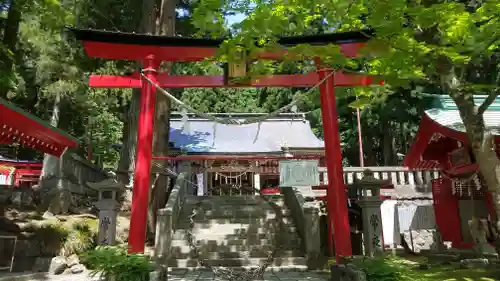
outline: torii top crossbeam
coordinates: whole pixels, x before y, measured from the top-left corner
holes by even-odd
[[[115,32],[99,30],[81,29],[69,28],[78,40],[82,41],[88,56],[92,57],[119,60],[142,60],[145,56],[154,55],[156,59],[163,61],[182,62],[190,62],[201,61],[215,55],[217,50],[225,39],[207,39],[180,37],[158,36],[143,34]],[[326,34],[306,36],[282,37],[277,42],[283,47],[283,51],[262,53],[257,56],[259,57],[251,59],[270,59],[277,60],[282,59],[286,52],[286,48],[301,44],[322,45],[335,44],[339,46],[341,51],[345,57],[353,57],[357,56],[359,50],[369,38],[366,36],[373,33],[367,30],[362,32],[350,32]]]
[[[89,57],[119,60],[142,60],[149,55],[160,61],[183,62],[193,62],[200,61],[215,55],[218,47],[222,44],[223,40],[176,37],[156,36],[140,34],[111,32],[107,31],[70,29],[75,35],[77,39],[82,41],[86,52]],[[157,78],[158,85],[165,88],[190,88],[241,87],[312,87],[318,83],[318,73],[311,72],[306,74],[280,75],[252,77],[249,81],[236,84],[228,85],[225,76],[218,76],[171,75],[167,73],[158,73]],[[351,32],[295,37],[282,37],[277,41],[284,48],[280,51],[259,53],[254,59],[282,60],[287,53],[286,48],[301,44],[325,45],[332,44],[337,44],[345,57],[355,57],[368,39],[365,32]],[[142,86],[139,72],[124,76],[90,75],[89,86],[96,88],[138,88]],[[370,85],[375,81],[370,77],[352,74],[347,75],[341,72],[335,72],[335,86]]]
[[[61,130],[50,125],[46,122],[6,101],[0,98],[0,144],[9,144],[18,143],[24,146],[49,154],[60,157],[66,148],[71,148],[78,147],[79,141]]]
[[[158,73],[158,69],[162,61],[181,62],[191,62],[200,61],[213,56],[223,41],[219,40],[160,36],[92,30],[70,29],[83,44],[89,57],[119,60],[137,60],[143,63],[143,72],[124,76],[91,76],[89,82],[90,87],[113,88],[142,88],[137,135],[138,141],[137,148],[129,241],[129,252],[135,253],[144,251],[152,153],[153,128],[157,86],[165,88],[216,87],[311,87],[319,84],[325,143],[326,161],[328,172],[327,206],[329,215],[329,234],[333,239],[328,239],[331,254],[334,240],[336,257],[339,262],[341,256],[352,256],[348,218],[347,201],[343,177],[342,160],[335,96],[335,86],[366,86],[379,83],[369,76],[346,74],[325,68],[317,61],[317,71],[306,74],[253,77],[249,81],[228,83],[227,76],[175,76],[168,73]],[[282,60],[286,55],[293,58],[293,54],[289,53],[287,48],[300,44],[325,45],[333,44],[338,46],[345,57],[355,58],[368,39],[369,31],[294,37],[282,37],[277,42],[284,48],[277,52],[263,52],[251,57],[245,58],[243,65],[253,60],[259,59]],[[237,77],[246,75],[231,75]],[[235,71],[237,67],[229,69]]]

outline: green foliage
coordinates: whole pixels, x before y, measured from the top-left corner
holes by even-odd
[[[413,257],[409,259],[398,257],[387,257],[371,258],[363,257],[365,258],[354,259],[353,264],[358,268],[364,271],[367,277],[367,281],[433,281],[454,280],[489,281],[498,280],[500,272],[496,269],[457,269],[457,265],[430,264],[425,257]],[[420,264],[426,264],[426,269],[421,269]]]
[[[500,42],[500,17],[498,0],[488,0],[471,4],[465,1],[433,1],[429,2],[392,0],[382,2],[377,0],[333,1],[323,0],[271,1],[245,0],[236,5],[230,5],[230,1],[204,1],[196,7],[193,21],[195,26],[208,32],[216,32],[222,30],[225,23],[217,20],[220,14],[235,11],[246,11],[248,16],[238,25],[238,31],[230,40],[226,40],[222,48],[229,61],[235,48],[246,48],[251,53],[257,53],[267,49],[276,48],[276,36],[306,34],[318,29],[318,20],[321,20],[321,30],[328,31],[360,30],[370,28],[375,30],[375,35],[366,35],[371,39],[360,58],[348,59],[343,57],[338,46],[312,46],[305,44],[291,49],[307,58],[318,57],[335,68],[343,68],[361,62],[365,72],[382,75],[390,85],[394,86],[410,81],[429,82],[449,87],[449,81],[443,81],[442,77],[453,73],[463,87],[467,87],[471,84],[481,84],[496,87],[499,81],[498,68],[492,73],[479,72],[478,68],[495,62],[495,54],[498,53]],[[207,24],[207,15],[213,20]],[[255,45],[255,39],[259,42],[259,46]]]
[[[86,219],[82,220],[77,220],[73,222],[69,222],[66,227],[69,228],[68,234],[62,245],[61,250],[61,254],[65,256],[69,256],[73,254],[79,254],[87,251],[96,246],[98,230],[97,224],[97,220],[93,219]]]
[[[149,273],[153,270],[153,266],[150,262],[148,257],[134,254],[128,255],[125,248],[110,246],[100,246],[80,256],[82,263],[92,270],[92,275],[99,275],[107,280],[124,281],[145,281],[149,280]]]
[[[365,272],[367,277],[367,281],[399,281],[410,280],[412,279],[409,274],[410,270],[400,259],[386,258],[368,258],[364,259],[355,260],[354,263],[357,267]]]
[[[82,253],[96,246],[97,228],[97,220],[93,219],[75,219],[64,222],[56,221],[51,221],[33,222],[25,227],[25,231],[32,232],[34,233],[35,237],[40,243],[44,253],[49,254],[69,256],[69,255]]]
[[[49,223],[36,224],[32,224],[27,227],[26,230],[34,232],[35,238],[42,244],[42,248],[47,249],[52,249],[56,252],[59,246],[68,238],[69,232],[61,223],[53,222],[47,222]]]

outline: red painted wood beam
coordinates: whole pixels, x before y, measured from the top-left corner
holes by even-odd
[[[155,160],[168,160],[191,161],[214,160],[288,160],[303,159],[301,160],[310,159],[319,159],[324,156],[312,155],[300,155],[292,157],[279,156],[259,155],[181,155],[179,156],[153,156],[152,159]]]
[[[236,85],[224,85],[224,76],[191,76],[185,75],[179,76],[162,73],[158,74],[158,85],[165,88],[209,88],[234,87],[311,87],[317,84],[319,80],[317,72],[312,72],[305,74],[285,75],[263,76],[257,77],[248,83],[243,83]],[[128,76],[96,75],[91,75],[89,81],[89,86],[95,88],[141,88],[141,79],[139,73],[134,73]],[[383,84],[383,81],[379,80],[375,77],[358,74],[347,74],[340,72],[334,73],[335,86],[341,87],[354,86],[367,86],[377,84]]]
[[[180,47],[154,46],[130,44],[111,43],[87,41],[83,41],[84,48],[89,57],[109,59],[120,60],[142,60],[148,56],[153,56],[158,60],[162,61],[183,62],[188,62],[201,61],[214,56],[218,48],[208,47]],[[358,55],[359,51],[366,43],[351,43],[339,44],[340,50],[345,57],[354,57]],[[287,54],[291,60],[294,56],[283,49],[283,51],[267,52],[263,52],[257,55],[255,59],[259,59],[282,60]],[[297,56],[297,59],[303,59],[303,57]]]
[[[51,155],[60,156],[66,147],[76,147],[79,145],[78,141],[59,129],[53,127],[27,112],[4,100],[0,99],[0,143],[5,144],[9,144],[18,143],[22,145]]]

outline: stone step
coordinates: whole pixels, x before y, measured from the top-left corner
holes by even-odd
[[[206,245],[209,247],[214,247],[209,245],[222,246],[222,245],[231,246],[250,246],[254,245],[257,246],[270,245],[274,245],[278,242],[275,238],[255,239],[227,239],[224,237],[217,238],[217,237],[208,238],[204,237],[195,237],[195,241],[196,245],[202,246]],[[292,244],[300,245],[301,240],[298,236],[294,237],[284,237],[280,239],[279,243],[282,245],[294,245]],[[174,239],[171,243],[171,247],[189,246],[188,240],[184,239]]]
[[[263,225],[254,225],[237,223],[231,224],[212,224],[214,225],[207,224],[195,223],[191,229],[189,222],[182,222],[182,224],[178,223],[175,232],[182,233],[188,231],[188,230],[197,235],[201,235],[217,233],[222,234],[256,234],[260,233],[281,232],[294,233],[298,231],[294,224],[290,223],[286,224],[285,222],[281,227],[277,222],[270,223]]]
[[[257,196],[207,196],[203,197],[193,196],[187,196],[184,204],[194,204],[198,203],[210,205],[223,205],[227,204],[232,205],[236,204],[249,205],[259,205],[263,204],[268,205],[268,202],[272,202],[276,204],[280,204],[284,203],[283,197],[273,198],[267,197],[267,201]]]
[[[217,212],[203,211],[199,211],[195,214],[194,218],[212,219],[238,218],[259,219],[275,219],[280,217],[287,218],[291,218],[291,212],[282,212],[281,215],[275,213],[269,212],[255,212],[251,213],[245,212]],[[179,218],[189,218],[193,214],[191,210],[187,211],[183,211],[179,214]]]
[[[249,208],[259,206],[263,206],[271,208],[275,208],[277,206],[286,206],[285,201],[283,200],[263,200],[259,199],[253,200],[236,200],[214,199],[199,200],[197,199],[186,199],[183,205],[187,205],[192,206],[196,205],[201,206],[210,206],[215,208],[227,205],[233,205],[238,204],[241,206],[248,206]]]
[[[195,224],[199,224],[203,226],[208,227],[213,225],[236,224],[243,224],[255,226],[260,226],[276,224],[279,222],[275,219],[267,218],[209,218],[201,216],[196,216],[192,219]],[[178,223],[179,227],[184,227],[185,223],[189,223],[190,221],[189,217],[185,216],[180,216]],[[293,218],[289,217],[283,217],[281,221],[285,224],[294,224]]]
[[[239,218],[229,219],[231,218],[217,219],[197,220],[195,216],[193,219],[194,223],[194,229],[214,229],[220,226],[227,226],[233,228],[243,229],[255,228],[257,227],[267,229],[276,229],[279,225],[279,221],[274,219],[245,219]],[[175,227],[177,229],[190,229],[190,220],[186,218],[181,218],[177,223]],[[294,221],[290,218],[283,218],[281,222],[285,228],[290,227],[295,227]]]
[[[287,214],[291,214],[291,212],[288,208],[280,207],[278,211],[272,208],[268,208],[263,206],[254,206],[250,207],[245,205],[237,205],[239,206],[227,207],[228,206],[220,207],[215,207],[203,206],[197,209],[198,213],[214,214],[219,215],[226,215],[231,216],[241,214],[249,215],[249,214],[257,216],[257,215],[278,214],[276,213]],[[182,207],[181,213],[192,213],[196,206],[186,205]]]
[[[232,259],[222,259],[204,260],[205,263],[211,266],[228,267],[253,266],[257,267],[261,265],[264,261],[264,259],[258,258],[236,258]],[[278,266],[298,266],[296,265],[306,266],[306,258],[302,257],[276,257],[271,265]],[[170,267],[184,268],[193,267],[199,267],[198,260],[192,259],[169,259],[167,266]]]
[[[284,238],[297,237],[298,239],[298,234],[294,228],[284,229],[282,233],[270,232],[253,232],[249,233],[244,231],[240,232],[227,233],[221,232],[202,233],[198,232],[198,233],[194,232],[193,234],[198,241],[198,239],[219,241],[226,239],[230,240],[235,239],[253,240],[256,239],[274,239],[278,236]],[[176,230],[172,237],[173,240],[178,240],[187,239],[188,235],[188,230]]]
[[[300,272],[307,271],[308,267],[304,265],[293,265],[289,266],[270,266],[266,268],[265,272]],[[211,272],[212,270],[208,268],[204,267],[197,266],[195,267],[188,267],[184,268],[178,267],[168,267],[167,271],[170,273],[179,274],[181,271],[184,275],[185,273],[194,271],[201,272]],[[258,266],[240,266],[238,267],[225,267],[228,269],[239,272],[252,270],[258,268]],[[198,276],[198,274],[195,275]],[[211,280],[213,279],[208,279]],[[274,280],[276,279],[271,279]]]
[[[199,250],[199,257],[202,259],[214,260],[223,259],[254,258],[266,258],[273,249],[271,249],[268,251],[262,250],[258,248],[253,249],[255,250],[247,251],[219,252],[208,252]],[[188,252],[181,252],[172,250],[170,254],[169,258],[178,259],[192,259],[196,258],[195,252],[191,250]],[[302,252],[298,250],[284,250],[276,252],[275,257],[299,257],[303,256]]]
[[[214,252],[221,253],[244,252],[259,252],[268,253],[276,249],[276,245],[270,245],[272,244],[264,245],[230,245],[232,246],[224,245],[218,245],[215,243],[209,243],[201,246],[197,248],[200,253],[209,253]],[[189,254],[192,250],[190,246],[176,246],[171,248],[171,254]],[[291,251],[299,253],[302,253],[302,249],[301,249],[299,244],[286,244],[279,247],[280,251]],[[297,256],[303,256],[302,254]]]

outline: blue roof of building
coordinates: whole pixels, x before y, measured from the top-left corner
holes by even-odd
[[[324,143],[314,135],[309,123],[305,118],[303,114],[285,114],[266,120],[259,124],[237,125],[229,125],[219,124],[207,119],[191,116],[186,127],[179,114],[172,114],[170,122],[170,142],[173,142],[176,148],[183,148],[186,152],[203,153],[257,153],[282,152],[282,147],[319,148],[324,148]],[[259,114],[213,114],[214,116],[223,117],[231,116],[242,121],[246,118],[259,116]]]

